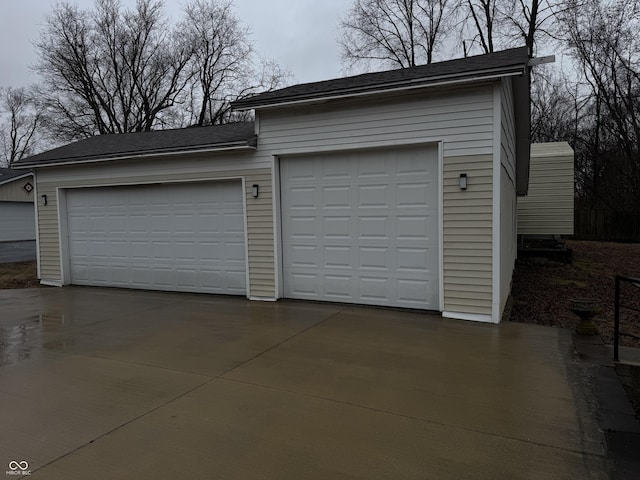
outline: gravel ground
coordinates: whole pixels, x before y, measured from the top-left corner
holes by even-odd
[[[571,265],[539,258],[524,258],[517,261],[512,285],[513,307],[510,320],[574,329],[579,322],[578,317],[569,310],[569,299],[589,297],[599,300],[602,310],[595,320],[604,344],[613,344],[614,294],[614,278],[616,274],[640,278],[640,244],[628,244],[582,241],[567,241],[568,247],[573,250],[573,260]],[[621,309],[621,331],[634,336],[621,336],[621,345],[640,348],[640,313]],[[640,287],[629,284],[622,284],[621,294],[621,303],[640,309]]]

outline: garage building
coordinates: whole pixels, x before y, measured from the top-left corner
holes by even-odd
[[[17,162],[23,168],[34,168],[38,193],[39,275],[44,285],[76,284],[241,295],[258,300],[303,299],[435,310],[447,317],[496,323],[500,320],[509,292],[516,251],[516,196],[527,193],[529,150],[529,55],[526,47],[412,68],[292,86],[238,101],[232,107],[255,112],[255,121],[220,126],[99,136],[73,143]]]

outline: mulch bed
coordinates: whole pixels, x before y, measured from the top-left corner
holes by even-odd
[[[574,329],[579,322],[578,317],[569,310],[569,299],[589,297],[599,300],[602,310],[595,320],[604,344],[613,344],[614,304],[614,278],[616,274],[640,278],[640,244],[627,244],[603,242],[577,241],[568,241],[566,245],[573,250],[573,260],[571,264],[567,264],[542,258],[528,258],[518,259],[514,273],[512,289],[513,305],[511,316],[512,321],[531,323]],[[621,346],[640,347],[640,313],[621,309],[621,331],[639,338],[621,335]],[[631,284],[621,284],[621,303],[640,309],[640,288]]]

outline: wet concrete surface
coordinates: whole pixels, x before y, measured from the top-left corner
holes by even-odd
[[[571,335],[565,330],[509,322],[498,326],[443,319],[433,314],[305,302],[250,302],[241,298],[78,287],[0,290],[0,462],[27,461],[33,478],[53,479],[74,478],[338,478],[361,479],[384,478],[546,478],[610,478],[603,433],[598,428],[593,402],[593,378],[574,360]]]
[[[0,264],[19,262],[36,260],[36,240],[31,241],[5,242],[0,242]]]

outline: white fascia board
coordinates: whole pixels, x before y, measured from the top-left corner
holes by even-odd
[[[2,185],[14,182],[28,177],[32,175],[32,172],[25,172],[25,173],[19,176],[13,177],[9,179],[5,180],[0,180],[0,185]]]
[[[287,101],[270,104],[241,107],[235,108],[236,111],[245,111],[253,109],[257,110],[299,105],[318,103],[325,103],[334,100],[352,98],[400,92],[442,86],[451,86],[466,83],[471,83],[492,80],[508,76],[518,76],[523,74],[520,68],[516,71],[506,72],[490,75],[482,75],[457,79],[451,79],[433,82],[387,88],[383,88],[361,92],[337,94],[304,99]]]

